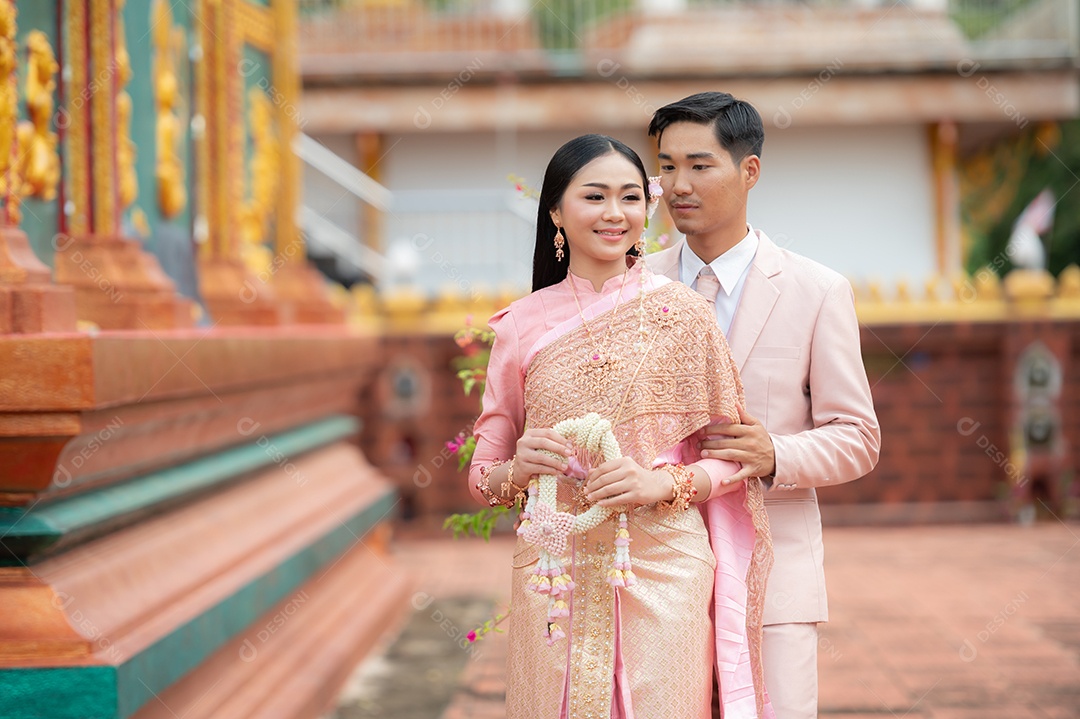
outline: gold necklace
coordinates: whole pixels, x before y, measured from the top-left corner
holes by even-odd
[[[625,270],[616,303],[612,310],[603,346],[598,343],[595,336],[584,315],[573,279],[569,278],[572,292],[580,319],[594,348],[579,365],[576,372],[579,381],[593,394],[602,394],[607,390],[623,359],[611,350],[611,338],[619,307],[623,304],[623,294],[630,267]],[[639,342],[635,344],[635,349],[643,347],[646,331],[644,327],[644,298],[645,270],[643,266],[639,283]]]

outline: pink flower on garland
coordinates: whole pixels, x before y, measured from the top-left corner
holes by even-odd
[[[475,642],[477,639],[477,632],[474,630],[469,632],[467,636],[467,640],[471,643]]]

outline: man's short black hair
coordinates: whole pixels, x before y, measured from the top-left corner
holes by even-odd
[[[659,140],[667,127],[676,122],[688,122],[711,126],[720,145],[727,151],[736,165],[747,155],[761,155],[764,138],[764,131],[761,117],[757,110],[748,102],[734,98],[731,94],[722,92],[703,92],[688,97],[660,108],[654,113],[648,129],[649,135]]]

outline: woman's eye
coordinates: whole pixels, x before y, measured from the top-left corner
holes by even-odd
[[[623,199],[630,202],[636,202],[641,199],[639,195],[635,194],[630,194]]]
[[[601,194],[595,193],[593,194],[587,195],[585,199],[590,200],[603,200],[603,196]]]

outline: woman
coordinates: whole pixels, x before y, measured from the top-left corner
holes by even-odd
[[[566,533],[558,518],[581,513],[594,505],[625,509],[625,532],[617,531],[614,517],[585,532],[564,537],[566,570],[548,571],[551,555],[537,532],[522,531],[515,554],[507,681],[507,719],[600,717],[697,719],[710,717],[714,665],[719,667],[720,700],[726,719],[772,716],[762,684],[759,647],[762,601],[771,552],[759,481],[721,486],[739,467],[726,461],[698,459],[693,433],[715,420],[737,421],[743,391],[725,341],[704,298],[685,286],[650,274],[638,260],[647,212],[649,182],[640,158],[629,147],[609,137],[588,134],[563,145],[549,163],[540,195],[532,293],[497,314],[488,322],[495,332],[470,478],[475,497],[487,504],[509,504],[531,486],[528,510],[535,512],[539,475],[558,476],[557,513],[547,511],[543,532]],[[580,450],[552,429],[557,423],[596,412],[611,425],[623,457],[602,462]],[[711,547],[701,513],[691,505],[711,498],[722,518],[710,520],[725,535]],[[724,636],[715,636],[710,610],[727,614]],[[632,544],[632,571],[626,553],[627,537]]]

